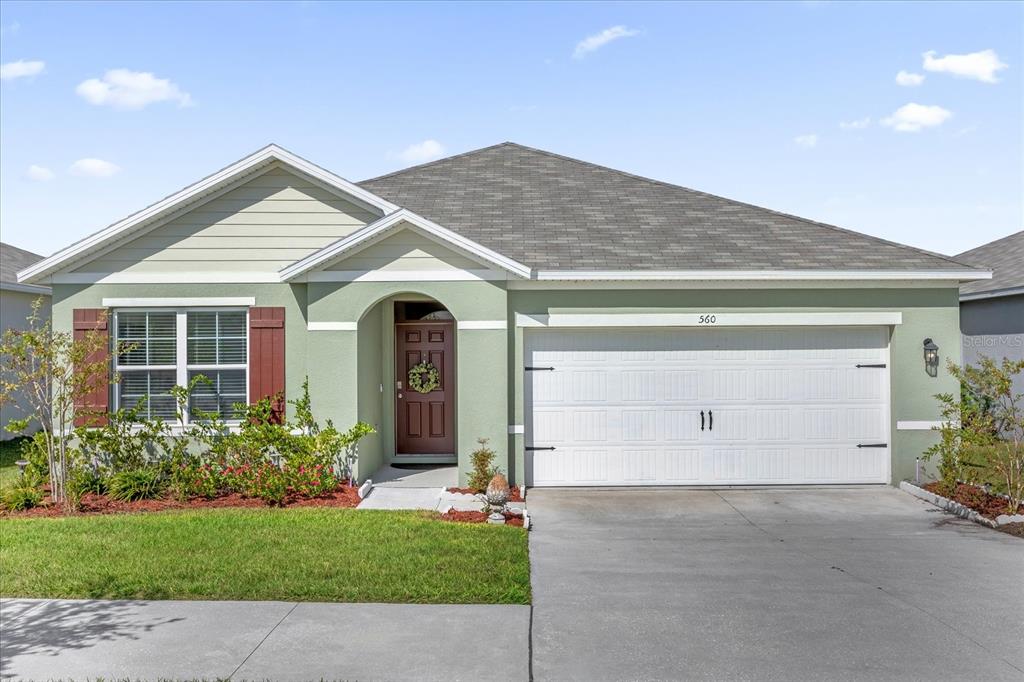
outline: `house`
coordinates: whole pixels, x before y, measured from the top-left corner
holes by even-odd
[[[43,259],[43,256],[0,242],[0,334],[9,329],[24,329],[27,325],[27,319],[31,313],[33,302],[41,297],[45,300],[40,312],[43,316],[49,317],[51,292],[49,287],[32,284],[18,283],[17,272]],[[25,417],[22,407],[25,403],[17,396],[13,396],[0,407],[0,440],[8,440],[20,434],[10,432],[5,428],[11,419]]]
[[[354,184],[277,146],[269,146],[19,272],[19,282],[54,287],[54,324],[77,333],[102,333],[137,344],[135,352],[113,361],[122,381],[90,402],[115,408],[151,394],[150,413],[170,416],[167,388],[201,372],[214,380],[192,400],[208,409],[283,391],[292,399],[308,376],[315,413],[342,426],[363,419],[379,432],[361,443],[356,472],[361,481],[384,463],[458,462],[463,482],[478,437],[487,437],[512,481],[537,486],[708,484],[890,483],[913,474],[915,457],[935,438],[928,430],[940,417],[933,395],[956,388],[942,360],[959,360],[959,285],[991,274],[952,259],[865,235],[507,142]]]
[[[960,320],[963,348],[962,352],[964,364],[977,364],[983,354],[994,359],[1024,360],[1024,230],[963,253],[955,257],[959,261],[994,271],[992,279],[965,283],[960,288]],[[1014,392],[1024,393],[1024,376],[1018,376]]]

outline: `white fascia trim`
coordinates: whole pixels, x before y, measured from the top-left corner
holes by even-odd
[[[256,297],[186,297],[180,298],[168,297],[166,298],[102,298],[102,306],[110,308],[143,307],[148,308],[173,307],[177,308],[186,307],[251,307],[256,305]]]
[[[119,273],[63,273],[54,275],[51,280],[56,284],[160,284],[171,283],[194,284],[239,283],[247,284],[264,283],[277,283],[281,281],[278,273],[244,272],[221,271],[216,272],[150,273],[123,272]]]
[[[38,285],[3,282],[0,285],[0,290],[49,296],[53,295],[50,287]]]
[[[428,235],[453,245],[461,249],[520,277],[529,278],[532,271],[528,267],[487,248],[406,209],[400,209],[329,245],[317,252],[281,270],[280,274],[282,281],[289,281],[314,269],[336,260],[368,241],[382,236],[389,231],[398,227],[404,222],[422,231]]]
[[[721,313],[710,311],[703,313],[588,314],[516,314],[516,327],[701,327],[708,328],[738,326],[883,326],[902,324],[902,312],[798,313]]]
[[[990,271],[973,270],[951,271],[845,271],[823,270],[773,270],[763,271],[717,270],[698,270],[694,271],[537,271],[534,279],[542,281],[653,281],[694,280],[716,280],[720,281],[741,280],[757,281],[792,280],[944,280],[967,281],[991,279],[992,275]]]
[[[1016,287],[1001,290],[961,294],[959,298],[960,301],[968,301],[979,300],[1009,296],[1024,294],[1024,287]]]
[[[507,320],[467,320],[465,321],[457,321],[457,328],[461,330],[502,330],[507,329]]]
[[[358,322],[336,321],[326,321],[314,322],[312,321],[307,323],[307,331],[358,331]]]
[[[120,236],[164,215],[262,166],[278,161],[333,187],[359,201],[375,208],[385,214],[398,210],[397,206],[348,181],[277,146],[272,144],[185,188],[81,240],[19,272],[17,281],[26,282],[51,274],[69,261],[79,258]]]
[[[337,271],[326,270],[310,272],[305,275],[305,282],[395,282],[428,281],[434,282],[445,281],[501,281],[509,279],[508,273],[491,270],[455,270],[433,271],[398,271],[390,270]]]
[[[941,428],[945,422],[939,421],[911,421],[897,421],[897,430],[931,430],[935,428]]]

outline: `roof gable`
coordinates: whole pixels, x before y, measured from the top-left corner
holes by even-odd
[[[309,256],[281,270],[281,279],[285,281],[295,281],[315,270],[326,268],[339,261],[357,254],[374,244],[402,230],[412,230],[424,235],[437,242],[448,246],[468,255],[479,262],[498,268],[518,277],[528,278],[531,273],[530,268],[506,257],[405,209],[400,209]]]
[[[350,182],[275,145],[270,145],[116,223],[85,238],[19,272],[19,281],[25,282],[40,281],[60,270],[68,269],[133,237],[139,236],[175,217],[217,197],[277,164],[310,179],[325,188],[342,194],[367,210],[382,215],[395,211],[397,206]]]

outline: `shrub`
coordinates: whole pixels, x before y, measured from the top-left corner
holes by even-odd
[[[121,471],[114,474],[108,479],[108,496],[113,500],[124,502],[156,498],[162,493],[166,485],[161,472],[155,466]]]
[[[494,464],[495,454],[488,446],[488,438],[477,438],[479,447],[471,453],[472,470],[468,480],[468,486],[477,492],[484,492],[493,477],[500,471]]]
[[[988,469],[1000,478],[1008,496],[1007,510],[1013,513],[1024,500],[1024,395],[1012,393],[1014,378],[1024,370],[1024,361],[1013,361],[1004,358],[1000,364],[983,355],[978,366],[960,367],[950,362],[948,370],[961,384],[960,396],[941,394],[936,396],[942,407],[943,425],[940,429],[940,442],[925,452],[925,458],[939,456],[940,493],[946,495],[954,492],[957,480],[963,478],[964,466]],[[971,462],[970,457],[981,456],[981,462]]]
[[[44,496],[41,484],[43,479],[34,475],[25,475],[20,477],[11,485],[3,489],[0,498],[3,508],[13,511],[21,511],[38,506],[42,501]]]
[[[172,466],[169,478],[169,487],[174,496],[180,500],[195,498],[213,499],[225,489],[226,483],[219,466],[195,461],[182,461]]]
[[[268,463],[252,470],[252,475],[244,480],[245,488],[244,494],[248,497],[258,498],[270,505],[279,506],[285,502],[288,494],[288,482],[284,473],[278,466]]]
[[[338,480],[329,466],[319,463],[309,467],[302,465],[295,467],[288,466],[285,471],[288,486],[292,492],[298,495],[311,498],[321,496],[334,491],[338,486]]]
[[[88,493],[101,495],[107,493],[107,483],[103,476],[97,471],[90,467],[78,467],[70,474],[68,483],[69,495],[74,495],[76,499],[80,499],[81,496]]]

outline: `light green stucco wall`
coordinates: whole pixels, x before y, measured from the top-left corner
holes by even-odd
[[[304,376],[309,375],[314,410],[319,420],[330,418],[343,429],[360,419],[378,426],[379,434],[361,444],[360,481],[394,456],[394,361],[392,301],[429,297],[449,308],[458,322],[507,320],[508,329],[458,329],[456,340],[457,376],[456,431],[460,479],[464,482],[477,437],[487,437],[513,482],[521,482],[524,469],[523,435],[508,435],[509,424],[523,424],[523,330],[514,327],[515,313],[672,312],[676,313],[894,311],[903,313],[903,323],[894,327],[891,338],[892,481],[913,477],[915,457],[936,438],[931,432],[897,430],[896,421],[931,421],[940,418],[933,394],[956,390],[956,383],[944,369],[945,359],[960,361],[960,348],[957,288],[938,288],[622,290],[589,289],[507,290],[503,282],[466,281],[462,282],[375,282],[286,284],[150,285],[55,285],[54,290],[54,320],[57,328],[70,329],[73,308],[100,307],[102,297],[162,297],[255,296],[257,305],[286,307],[286,385],[289,399],[297,396]],[[937,378],[928,377],[924,370],[921,345],[924,337],[932,337],[942,350],[943,365]],[[357,330],[307,331],[306,322],[358,322]]]
[[[943,392],[957,392],[957,384],[945,369],[946,360],[960,363],[959,304],[957,287],[940,288],[914,288],[802,289],[597,290],[512,291],[509,296],[509,313],[547,314],[556,313],[634,313],[649,312],[690,313],[763,312],[902,312],[903,322],[893,328],[890,341],[891,397],[892,482],[914,477],[915,459],[937,436],[930,431],[898,431],[896,421],[932,421],[941,418],[933,395]],[[922,341],[929,336],[939,345],[942,358],[938,378],[928,377],[924,369]],[[511,395],[514,424],[524,424],[522,372],[514,372]],[[523,435],[510,438],[516,481],[524,469]],[[514,331],[517,366],[522,367],[522,329]]]

